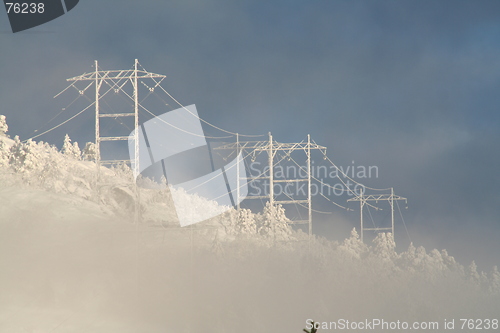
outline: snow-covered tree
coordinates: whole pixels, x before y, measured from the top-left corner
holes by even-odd
[[[368,246],[361,241],[359,235],[354,227],[351,231],[350,238],[345,239],[342,245],[339,246],[339,248],[345,256],[346,255],[350,259],[354,258],[359,259],[369,251]]]
[[[74,142],[73,145],[73,149],[74,157],[79,160],[81,160],[81,152],[77,142]]]
[[[497,266],[493,266],[490,279],[490,292],[494,294],[496,294],[500,293],[500,273]]]
[[[255,218],[255,214],[253,214],[249,209],[245,209],[241,208],[239,212],[238,219],[238,232],[242,234],[256,234],[257,230],[257,228]]]
[[[6,142],[5,141],[0,139],[0,167],[4,167],[8,164],[9,160],[9,154],[10,156],[9,148]],[[6,118],[4,115],[0,115],[0,138],[3,137],[7,137],[6,133],[8,130],[8,126],[6,122]]]
[[[258,224],[257,231],[260,235],[268,237],[272,237],[278,239],[289,239],[291,235],[292,231],[288,223],[290,220],[286,217],[284,208],[279,204],[271,206],[270,202],[267,202],[262,213],[257,216]]]
[[[84,148],[82,153],[83,157],[83,160],[88,161],[94,161],[96,157],[96,148],[95,143],[89,142],[87,142]]]
[[[81,152],[80,150],[77,142],[71,143],[71,140],[68,134],[65,135],[63,146],[62,149],[63,154],[73,159],[80,160],[81,158]]]
[[[476,284],[479,284],[480,282],[480,275],[477,271],[477,266],[474,260],[473,260],[467,269],[467,275],[470,281],[471,281]]]
[[[441,251],[441,255],[443,262],[443,263],[449,270],[454,271],[458,271],[460,270],[462,266],[457,263],[454,257],[449,255],[446,249],[444,249]]]
[[[125,179],[130,182],[133,182],[133,171],[126,163],[122,162],[121,163],[112,167],[112,171],[113,170],[115,175],[122,179]],[[144,187],[148,187],[145,183],[149,180],[147,179],[140,179],[143,181]],[[149,186],[154,186],[158,184],[154,182]],[[164,186],[160,187],[163,188],[167,188]]]
[[[413,270],[413,263],[416,257],[416,248],[413,244],[413,242],[411,242],[409,246],[407,251],[401,253],[400,257],[401,265],[403,268]]]
[[[4,167],[8,165],[10,153],[8,145],[2,140],[0,140],[0,167]]]
[[[381,258],[385,260],[391,260],[395,258],[397,254],[396,255],[395,248],[396,246],[393,235],[392,233],[379,233],[373,241],[374,245],[375,245],[373,250],[374,254]]]
[[[0,115],[0,136],[6,136],[6,134],[8,131],[8,126],[6,122],[6,117],[4,115]]]
[[[33,141],[31,139],[25,142],[21,142],[17,135],[14,139],[14,144],[10,150],[10,157],[9,162],[13,169],[17,172],[29,172],[39,168],[43,167],[40,152],[37,148],[37,144]]]

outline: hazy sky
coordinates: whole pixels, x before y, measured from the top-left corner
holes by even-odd
[[[7,116],[11,134],[25,139],[68,118],[81,109],[69,108],[48,125],[42,126],[71,101],[51,98],[67,85],[65,79],[91,70],[94,59],[105,69],[129,69],[137,57],[148,71],[168,75],[164,86],[184,104],[196,104],[201,117],[219,126],[235,132],[261,134],[271,131],[278,141],[300,142],[309,132],[317,143],[329,147],[329,157],[339,165],[377,165],[380,177],[366,181],[368,186],[395,187],[397,193],[409,199],[409,207],[404,216],[414,244],[446,249],[466,265],[475,258],[481,268],[500,263],[500,199],[498,166],[500,161],[500,114],[497,109],[500,101],[500,3],[496,1],[255,1],[183,0],[179,1],[82,0],[71,12],[45,25],[21,33],[11,34],[6,13],[0,10],[0,101],[0,113]],[[358,212],[345,214],[333,206],[318,203],[322,210],[330,209],[336,216],[317,216],[316,233],[335,239],[347,237],[347,230],[358,225]],[[80,143],[93,140],[93,116],[90,111],[39,139],[61,146],[65,132]],[[398,224],[395,239],[406,247],[409,241],[403,228]]]

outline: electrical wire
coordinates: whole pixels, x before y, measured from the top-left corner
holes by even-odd
[[[346,188],[341,190],[344,192],[351,192],[353,195],[358,196],[354,191],[350,189],[344,181],[339,177],[337,177],[342,183],[345,187]],[[325,183],[317,178],[311,175],[311,178],[317,181],[321,184],[328,187],[336,190],[334,186],[332,186],[329,184]],[[348,208],[343,206],[324,196],[325,198],[333,203],[337,206],[347,210],[351,210]],[[290,156],[289,155],[289,159],[295,163],[300,169],[306,171],[303,166],[301,166]],[[372,207],[373,208],[378,210],[381,209],[377,207],[366,202],[365,204]]]
[[[255,178],[259,178],[266,174],[271,170],[269,169],[266,171],[264,171],[259,174],[255,177],[253,177],[253,180],[248,181],[236,188],[237,190],[238,188],[240,189],[246,186],[252,182]],[[200,186],[205,184],[219,176],[220,175],[215,175],[215,176],[202,183],[191,189],[190,190],[197,188]],[[243,161],[247,159],[251,154],[252,153],[248,153],[247,155],[243,157]],[[214,200],[220,199],[221,198],[225,196],[225,194],[222,195],[213,199]],[[235,164],[224,170],[229,170],[236,166],[236,162]],[[279,164],[284,158],[283,158],[277,163]]]
[[[199,137],[214,139],[223,139],[232,137],[233,136],[217,137],[211,136],[201,135],[184,130],[160,118],[155,118],[166,124],[180,131],[194,136]],[[123,85],[119,86],[119,90],[127,96],[130,100],[134,101],[134,98],[127,93],[127,92],[122,89],[123,87],[127,82],[126,81]],[[158,117],[156,115],[141,104],[137,105],[145,111],[154,117]],[[202,120],[203,119],[197,116],[188,109],[187,108],[183,106],[183,108],[198,119]],[[104,81],[109,87],[110,85],[110,89],[114,89],[114,87],[118,85],[117,84],[111,85],[105,81]],[[152,81],[156,82],[153,78]]]
[[[148,88],[149,92],[147,96],[141,101],[144,101],[150,94],[154,92],[157,87],[160,87],[167,95],[184,109],[201,121],[214,128],[226,133],[233,135],[239,135],[236,133],[228,131],[214,125],[206,121],[195,114],[183,105],[161,86],[161,82],[165,79],[161,78],[158,82],[155,78],[150,78],[155,84],[154,88],[148,87],[142,80],[141,82]],[[100,77],[95,77],[110,87],[105,94],[101,95],[99,99],[103,98],[111,90],[123,92],[132,102],[135,99],[127,93],[123,88],[129,79],[123,78],[116,80],[104,78],[107,74],[99,78]],[[201,135],[187,131],[177,127],[174,125],[167,122],[162,119],[159,119],[164,123],[185,133],[199,137],[214,139],[221,139],[230,138],[230,136],[218,137]],[[93,103],[72,117],[58,125],[44,132],[29,138],[33,139],[45,134],[61,126],[76,117],[95,104],[95,101]],[[75,85],[76,80],[54,97],[55,98],[59,96],[73,86],[79,93],[79,94],[85,96],[84,93],[94,82],[89,83],[83,90],[79,90]],[[141,104],[139,104],[140,107],[151,115],[155,117],[157,116]],[[251,135],[239,134],[240,136],[247,137],[259,137],[264,135]],[[141,66],[142,70],[146,72],[142,64],[138,63]],[[165,102],[163,99],[161,99],[155,92],[155,95]],[[95,70],[99,72],[99,67]],[[108,81],[112,81],[111,85]],[[34,133],[38,131],[39,130],[35,130]],[[86,75],[87,73],[82,74]]]
[[[186,191],[191,191],[198,188],[203,185],[204,185],[220,176],[220,174],[217,174],[212,177],[213,178],[208,179],[202,183],[199,184],[189,189],[186,189]],[[228,168],[225,168],[225,171],[230,170],[235,167],[238,163],[238,161],[236,161],[236,163]],[[242,185],[241,185],[235,189],[240,189],[250,183],[250,181],[247,181],[247,182]],[[227,194],[224,194],[220,196],[213,199],[212,200],[216,201],[216,200],[221,198],[225,196]],[[241,159],[243,161],[249,157],[250,155],[250,153],[249,153]],[[260,173],[262,174],[257,177],[259,177],[264,173]],[[237,157],[234,158],[237,159]],[[238,175],[237,175],[238,177],[240,176]]]
[[[311,208],[311,211],[322,214],[329,215],[333,213],[331,212],[327,212],[316,210]],[[297,206],[297,205],[307,209],[309,209],[309,207],[304,205],[305,204],[299,203],[294,203],[295,206]],[[293,198],[285,192],[283,192],[283,194],[293,201],[296,200]]]
[[[40,129],[45,127],[46,126],[50,123],[61,114],[77,100],[82,96],[80,95],[76,97],[69,105],[64,108],[63,107],[59,113],[58,113],[43,125],[38,130],[34,130],[32,134],[34,134],[40,130]]]
[[[89,105],[85,108],[73,116],[59,124],[53,127],[48,130],[22,141],[24,142],[37,138],[52,131],[61,126],[72,120],[94,105],[95,105],[95,101]],[[99,100],[108,94],[112,89],[113,88],[109,88],[105,93],[100,96]],[[87,95],[82,94],[82,96],[86,97],[88,99]],[[56,95],[57,96],[60,94]]]
[[[386,191],[391,189],[392,188],[387,188],[383,189],[373,188],[365,185],[356,181],[350,177],[329,158],[326,154],[327,153],[322,154],[324,155],[325,160],[327,160],[335,167],[337,171],[340,171],[343,176],[348,179],[359,185],[363,186],[364,188],[376,191]],[[314,144],[318,144],[313,140],[312,141]]]
[[[374,228],[376,228],[376,227],[373,217],[371,213],[370,207],[367,207],[368,212]]]
[[[237,135],[244,137],[260,137],[265,135],[250,135],[240,134],[223,129],[201,118],[182,104],[161,86],[162,78],[158,81],[151,77],[150,79],[155,82],[155,86],[151,88],[142,81],[140,82],[147,87],[150,92],[139,102],[139,107],[154,117],[158,117],[141,103],[145,100],[152,94],[156,96],[163,102],[168,105],[154,90],[158,87],[182,108],[202,122],[220,131],[230,134],[232,136],[217,137],[201,135],[184,130],[160,118],[160,121],[182,132],[199,137],[214,139],[225,139]],[[106,80],[104,75],[100,79],[110,87],[99,99],[103,98],[106,95],[112,90],[116,92],[120,91],[124,93],[130,100],[134,101],[134,98],[127,93],[123,88],[129,80],[125,78],[117,79],[116,81],[112,79]],[[356,184],[370,190],[379,191],[389,190],[391,188],[383,189],[379,189],[366,186],[356,181],[350,177],[340,168],[324,153],[324,157],[338,171],[346,178]],[[88,106],[73,116],[48,130],[34,136],[24,141],[39,137],[65,124],[75,118],[97,103],[94,101]],[[53,98],[56,98],[67,90],[72,87],[88,99],[84,92],[94,83],[92,82],[82,90],[78,89],[73,82]],[[291,156],[290,151],[281,158],[277,165],[286,158],[291,160],[302,170],[306,170],[296,162]],[[350,211],[350,209],[339,204],[330,199],[320,192],[323,197],[337,206]],[[341,191],[346,191],[356,195],[338,175],[337,177],[346,188]],[[321,184],[330,188],[335,188],[326,183],[311,175],[311,178],[317,181]],[[370,206],[378,210],[379,208],[366,202],[372,222],[375,226],[371,212],[369,209]],[[397,203],[399,211],[409,238],[409,234],[398,203]],[[218,176],[215,176],[210,179],[190,190],[192,190],[212,180]],[[242,158],[244,162],[251,154],[249,153]],[[249,184],[252,180],[240,185],[240,188]],[[271,170],[259,173],[258,178]],[[61,114],[60,112],[48,122],[44,126]],[[295,148],[303,142],[296,144],[291,148]],[[141,67],[143,71],[147,73],[142,65],[138,63]],[[286,193],[283,193],[289,198],[294,199]],[[79,97],[77,97],[69,106],[73,104]],[[312,210],[319,213],[328,213],[314,210]],[[303,207],[309,208],[299,203],[297,204]],[[112,85],[107,81],[113,81]],[[237,165],[235,164],[227,170]]]
[[[91,104],[90,105],[79,112],[65,121],[55,126],[48,130],[41,133],[23,141],[24,142],[26,142],[33,139],[41,136],[65,124],[78,116],[95,104],[95,102]]]
[[[213,139],[222,139],[231,138],[232,136],[219,137],[215,137],[211,136],[201,135],[187,131],[176,126],[160,118],[155,118],[162,122],[182,132],[198,137]],[[143,106],[141,105],[138,106],[150,114],[155,117],[157,117],[155,114]]]
[[[193,115],[206,124],[220,131],[233,135],[237,135],[245,137],[261,137],[266,135],[253,135],[241,134],[229,131],[212,124],[209,122],[197,116],[188,109],[181,103],[171,94],[166,90],[153,78],[150,78],[156,83],[155,87],[158,87],[165,93],[176,103],[182,108],[186,110]],[[146,71],[144,67],[139,62],[139,64],[144,71]]]
[[[67,90],[72,87],[73,87],[77,88],[73,85],[77,82],[74,82],[72,83],[60,92],[53,97],[54,98],[56,98]],[[82,75],[88,74],[86,73]]]
[[[400,216],[402,220],[404,226],[408,237],[410,241],[411,243],[412,241],[412,239],[411,238],[408,230],[404,219],[399,205],[398,200],[396,200],[396,202]]]

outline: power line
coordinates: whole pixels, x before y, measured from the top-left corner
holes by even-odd
[[[402,218],[402,212],[397,201],[407,199],[395,195],[392,188],[380,189],[367,186],[351,178],[343,169],[338,167],[326,154],[326,147],[319,146],[308,134],[307,144],[303,141],[296,143],[281,143],[274,141],[270,132],[268,141],[239,141],[239,137],[260,137],[264,135],[245,135],[229,131],[219,127],[205,120],[180,102],[161,85],[166,76],[147,72],[141,64],[136,60],[133,68],[128,70],[101,70],[96,60],[95,65],[95,70],[66,80],[72,83],[53,98],[57,97],[72,87],[80,94],[68,107],[82,96],[92,101],[84,94],[94,84],[96,88],[96,99],[88,106],[70,118],[51,128],[28,139],[34,139],[52,131],[75,118],[93,106],[96,106],[96,165],[100,170],[100,150],[99,146],[101,141],[109,141],[128,140],[129,136],[111,137],[101,137],[99,130],[99,117],[113,117],[116,122],[123,124],[116,118],[134,115],[135,119],[135,158],[138,158],[138,147],[139,111],[148,113],[165,124],[177,130],[193,136],[211,139],[226,139],[236,136],[236,143],[224,145],[215,149],[235,149],[237,162],[226,170],[235,167],[239,170],[239,152],[246,150],[253,151],[241,154],[243,163],[253,154],[253,159],[256,153],[267,152],[269,160],[269,170],[265,171],[241,184],[239,172],[237,176],[238,205],[239,209],[239,190],[256,179],[269,178],[269,193],[268,197],[271,204],[278,203],[293,203],[298,211],[298,206],[307,208],[309,213],[309,234],[313,233],[311,212],[326,213],[312,209],[311,180],[317,181],[323,186],[337,190],[335,187],[320,180],[313,174],[311,166],[311,148],[322,151],[324,158],[344,177],[336,176],[344,186],[343,192],[352,194],[356,197],[347,201],[360,201],[361,209],[361,235],[363,235],[363,208],[366,204],[374,226],[373,230],[377,229],[369,208],[380,209],[367,201],[389,200],[391,207],[392,232],[394,232],[394,202],[395,200]],[[157,116],[142,104],[153,94],[167,106],[168,103],[156,93],[157,88],[161,89],[166,95],[196,119],[231,136],[208,136],[190,132],[176,126]],[[274,185],[278,182],[296,182],[299,181],[308,181],[308,195],[307,200],[297,200],[287,193],[282,192],[291,200],[285,201],[274,200]],[[114,91],[129,104],[134,107],[134,113],[127,113],[105,114],[99,113],[99,101],[105,97],[110,91]],[[292,161],[303,171],[307,172],[307,178],[274,180],[274,168],[287,158]],[[391,190],[391,195],[371,195],[359,194],[350,188],[342,178],[346,179],[366,189],[374,191],[384,191]],[[291,153],[296,150],[303,150],[307,156],[307,170],[291,157]],[[138,97],[138,78],[149,91],[139,102]],[[348,210],[352,210],[337,203],[325,196],[323,192],[318,191],[323,197],[338,207]],[[80,81],[91,81],[81,91],[75,84]],[[125,88],[129,81],[133,87],[133,95],[129,94]],[[277,163],[274,159],[276,154],[281,151],[286,152]],[[108,87],[104,94],[99,95],[99,90],[103,83]],[[153,87],[148,86],[142,79],[150,79],[154,83]],[[43,126],[45,126],[59,116],[65,108]],[[218,176],[215,176],[196,187],[201,186]],[[403,218],[402,219],[407,233],[409,235]],[[304,206],[302,202],[306,202],[308,207]],[[104,100],[107,105],[113,110],[111,106]],[[262,176],[268,173],[268,177]],[[138,69],[139,65],[143,70]]]
[[[210,126],[218,130],[232,135],[235,136],[238,134],[239,136],[248,137],[262,137],[266,135],[250,135],[237,133],[226,130],[214,125],[207,121],[202,118],[199,117],[194,114],[176,99],[166,90],[160,85],[159,84],[159,88],[165,92],[168,96],[182,108],[184,109],[196,117],[201,121]]]
[[[96,103],[92,103],[92,104],[88,106],[84,109],[79,112],[70,118],[55,126],[41,133],[23,141],[24,142],[37,138],[45,134],[50,132],[72,120],[84,112]]]
[[[325,154],[324,156],[326,160],[327,160],[339,171],[340,171],[343,176],[358,185],[363,186],[363,188],[364,188],[376,191],[386,191],[391,189],[389,188],[382,189],[374,188],[370,187],[356,181],[350,177],[340,168],[334,163],[333,163],[329,157]]]
[[[399,203],[397,200],[396,202],[400,216],[402,220],[405,230],[410,241],[411,243],[412,241],[412,239],[411,238],[408,230],[404,219],[400,208]]]
[[[349,188],[349,187],[341,178],[337,177],[345,187],[345,189],[342,189],[342,192],[349,192],[353,194],[354,195],[359,195]],[[311,177],[322,185],[333,189],[335,190],[337,189],[333,186],[329,184],[325,183],[319,179],[313,176],[311,176]],[[323,195],[322,196],[331,202],[335,205],[341,208],[352,211],[352,210],[337,203]],[[295,163],[302,170],[304,170],[303,167],[298,164],[293,158],[289,157],[291,161]],[[369,206],[377,210],[381,209],[377,207],[368,203],[365,203]]]

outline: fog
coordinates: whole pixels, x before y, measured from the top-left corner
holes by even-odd
[[[339,245],[323,239],[315,239],[309,244],[302,233],[294,234],[296,240],[277,242],[258,236],[224,237],[223,227],[216,238],[216,229],[168,229],[137,228],[126,218],[110,217],[95,211],[92,203],[73,207],[54,194],[40,199],[32,192],[24,195],[19,204],[3,208],[0,238],[0,284],[2,288],[0,325],[5,332],[255,332],[263,331],[300,332],[308,319],[325,322],[341,320],[362,321],[377,318],[387,321],[438,321],[465,318],[495,318],[500,308],[500,299],[493,286],[500,281],[484,283],[475,278],[444,254],[417,249],[412,257],[411,250],[397,255],[386,242],[367,249],[354,236]],[[33,201],[31,207],[24,205],[23,200]]]

